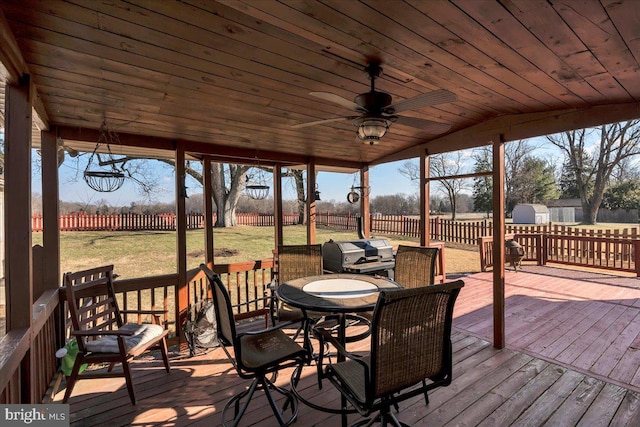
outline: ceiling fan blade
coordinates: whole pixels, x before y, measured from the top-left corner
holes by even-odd
[[[340,96],[336,94],[325,92],[310,92],[310,95],[329,101],[344,107],[351,110],[358,111],[366,111],[362,107],[354,102]]]
[[[303,123],[295,125],[292,125],[291,128],[296,129],[298,129],[317,125],[329,123],[343,121],[348,120],[352,120],[355,118],[351,117],[340,117],[342,118],[337,118],[320,120],[311,122]]]
[[[440,89],[426,93],[407,99],[398,102],[387,107],[384,111],[393,114],[405,111],[417,109],[444,103],[454,102],[458,99],[456,95],[444,89]]]
[[[439,134],[447,132],[451,127],[450,125],[446,124],[423,119],[411,117],[398,116],[396,122],[394,123],[404,125],[417,128],[429,133],[434,134]]]

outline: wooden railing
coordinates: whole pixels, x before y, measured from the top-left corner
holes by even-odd
[[[273,259],[266,259],[262,260],[227,264],[208,265],[220,275],[229,292],[236,319],[241,319],[266,315],[269,308],[267,286],[271,282],[273,275]],[[188,303],[192,306],[199,307],[204,300],[211,298],[211,291],[205,275],[199,268],[191,271],[192,276],[189,280],[189,291],[190,299]]]
[[[442,242],[432,242],[428,245],[431,247],[435,247],[439,248],[438,257],[436,261],[436,270],[434,278],[434,283],[443,283],[446,281],[445,244]]]
[[[56,330],[59,324],[56,320],[59,302],[57,289],[44,292],[40,298],[33,304],[33,315],[31,328],[16,329],[10,330],[0,342],[0,404],[15,404],[29,402],[41,402],[57,370],[57,361],[54,353],[60,344],[59,334]],[[31,376],[29,372],[32,363],[36,363]],[[33,343],[29,340],[33,335]]]
[[[558,235],[544,236],[546,253],[545,262],[550,262],[629,272],[634,272],[640,278],[640,239],[629,239]]]
[[[512,238],[522,245],[525,252],[524,261],[536,261],[538,265],[544,265],[548,262],[635,273],[640,278],[640,239],[628,238],[597,237],[573,235],[537,234],[515,234],[505,235],[505,241]],[[493,236],[483,236],[479,241],[481,270],[486,271],[488,267],[493,266],[492,250]]]

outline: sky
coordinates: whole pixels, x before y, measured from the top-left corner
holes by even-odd
[[[84,155],[74,159],[67,156],[59,169],[60,183],[60,200],[90,204],[103,200],[112,207],[129,206],[132,202],[138,204],[146,202],[144,197],[129,179],[122,188],[112,193],[98,193],[89,188],[82,178],[82,172],[89,156]],[[382,195],[402,194],[409,195],[416,194],[418,190],[417,182],[413,182],[398,172],[405,160],[375,166],[370,169],[370,198]],[[316,178],[322,201],[344,202],[352,186],[359,186],[359,173],[352,174],[320,172]],[[174,180],[172,168],[159,162],[148,161],[146,170],[160,186],[154,193],[154,202],[173,203],[174,197]],[[552,156],[561,159],[557,151],[543,138],[529,140],[535,150],[531,153],[537,157],[545,158]],[[34,167],[33,192],[41,194],[41,184],[39,176],[38,155],[34,150]],[[288,200],[296,199],[291,179],[283,182],[283,199]],[[188,193],[194,194],[202,193],[201,185],[189,177],[187,181]],[[471,152],[467,150],[465,154],[465,173],[472,172],[473,162],[470,156]],[[432,195],[442,195],[435,184],[431,188]],[[271,175],[267,174],[268,184],[271,188],[269,196],[273,197]],[[464,192],[471,194],[471,180],[468,180],[468,189]],[[410,160],[417,163],[417,158]]]
[[[135,184],[127,180],[121,189],[111,193],[98,193],[89,188],[82,178],[85,163],[76,165],[75,161],[67,157],[59,169],[60,193],[60,200],[72,202],[93,203],[104,198],[110,206],[128,206],[133,202],[140,203],[144,198],[137,190]],[[398,169],[404,161],[371,167],[370,176],[371,198],[380,195],[404,193],[413,195],[417,190],[417,184],[412,182],[399,173]],[[322,200],[346,201],[347,194],[353,185],[359,186],[359,173],[353,174],[319,172],[317,178],[318,189]],[[149,160],[148,165],[153,169],[152,173],[160,183],[160,188],[154,193],[155,201],[160,202],[172,203],[174,199],[174,177],[170,166]],[[34,152],[34,168],[33,191],[41,194],[41,185],[38,169],[38,154]],[[296,198],[291,180],[285,178],[283,185],[283,198],[287,200]],[[188,193],[202,193],[202,186],[190,177],[187,181]],[[271,175],[266,174],[270,191],[269,196],[273,197]]]

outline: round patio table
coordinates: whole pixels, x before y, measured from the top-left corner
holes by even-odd
[[[360,313],[374,310],[378,297],[380,290],[399,289],[400,285],[387,278],[353,274],[328,274],[317,276],[311,276],[288,281],[278,286],[275,293],[279,299],[288,304],[306,311],[321,312],[330,315],[337,315],[338,321],[338,339],[344,347],[346,343],[346,319],[350,313]],[[346,426],[346,414],[356,412],[346,408],[347,404],[345,396],[341,396],[341,409],[317,405],[302,397],[296,390],[296,384],[300,372],[293,371],[291,384],[292,390],[299,400],[313,408],[325,412],[342,414],[342,424]],[[345,359],[338,352],[338,362]]]

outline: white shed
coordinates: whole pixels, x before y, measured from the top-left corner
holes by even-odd
[[[550,220],[550,215],[549,210],[545,205],[537,204],[519,204],[514,207],[512,214],[513,224],[547,224]]]

